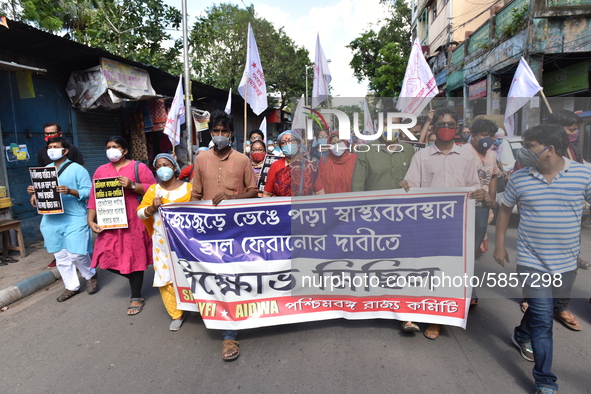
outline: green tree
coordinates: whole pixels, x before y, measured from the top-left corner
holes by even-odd
[[[164,0],[10,0],[10,4],[5,4],[3,10],[10,11],[13,19],[31,23],[41,29],[55,32],[67,30],[67,36],[78,42],[94,47],[100,48],[117,55],[143,63],[150,64],[174,74],[182,73],[182,66],[178,59],[182,45],[179,39],[170,46],[166,46],[165,41],[172,39],[166,28],[179,29],[181,22],[181,13],[177,8],[164,4]]]
[[[277,106],[283,109],[288,103],[289,98],[298,97],[304,92],[306,67],[311,65],[307,49],[298,46],[287,36],[282,28],[278,30],[267,20],[257,17],[252,4],[244,10],[233,4],[218,4],[206,9],[206,15],[197,19],[191,32],[190,39],[192,69],[200,81],[225,90],[232,88],[236,90],[242,77],[246,55],[248,22],[252,24],[265,77],[268,94],[277,98]]]
[[[392,15],[385,19],[385,23],[379,30],[369,29],[364,32],[347,46],[353,51],[353,58],[350,63],[355,75],[360,82],[367,77],[369,81],[369,88],[376,92],[376,96],[388,97],[397,96],[401,89],[407,63],[411,48],[411,11],[404,0],[396,0],[392,3],[382,0],[381,3],[388,4]]]

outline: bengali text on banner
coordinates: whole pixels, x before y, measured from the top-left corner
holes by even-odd
[[[465,328],[471,293],[469,282],[453,280],[472,276],[474,263],[474,203],[467,188],[413,189],[408,193],[398,190],[299,197],[223,201],[217,208],[209,201],[168,204],[160,207],[170,252],[177,302],[180,309],[199,312],[209,329],[241,329],[339,318],[354,319],[384,318],[451,325]]]

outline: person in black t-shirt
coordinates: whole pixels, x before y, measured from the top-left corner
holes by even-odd
[[[57,123],[53,122],[49,122],[44,125],[45,140],[48,141],[49,138],[58,137],[62,137],[61,126]],[[82,155],[77,147],[71,144],[67,157],[68,159],[81,165],[84,165],[84,160]],[[44,147],[40,148],[37,154],[37,158],[38,166],[45,166],[53,162],[48,158],[47,150],[47,146],[42,146]]]

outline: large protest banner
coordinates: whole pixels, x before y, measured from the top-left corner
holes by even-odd
[[[395,190],[366,193],[352,193],[299,197],[223,201],[217,208],[208,201],[163,205],[161,212],[173,263],[174,284],[180,309],[200,312],[207,327],[214,329],[240,329],[338,318],[357,319],[383,318],[445,324],[465,328],[471,292],[467,278],[473,276],[474,228],[474,203],[467,188]]]

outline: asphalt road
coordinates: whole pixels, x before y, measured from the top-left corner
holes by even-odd
[[[133,317],[126,316],[129,294],[127,280],[105,271],[100,272],[100,291],[94,295],[83,293],[61,304],[54,300],[64,290],[61,282],[16,303],[0,315],[0,392],[5,393],[238,393],[525,393],[533,393],[532,363],[523,360],[509,338],[521,315],[519,308],[520,289],[479,289],[480,304],[470,312],[467,330],[447,326],[438,340],[430,341],[420,334],[401,334],[398,322],[389,320],[348,321],[335,320],[249,330],[240,333],[241,357],[232,363],[221,360],[221,332],[206,330],[198,314],[191,314],[179,332],[168,331],[169,320],[157,290],[151,287],[152,272],[148,269],[143,292],[147,302],[143,312]],[[554,372],[558,375],[562,393],[591,393],[591,340],[591,307],[586,298],[572,299],[570,309],[583,324],[583,332],[572,332],[556,322],[554,330]],[[493,261],[492,249],[477,262],[476,272],[513,272],[514,264],[504,270]],[[579,271],[574,293],[589,297],[591,271]],[[591,230],[584,229],[582,257],[591,258]],[[513,227],[509,233],[508,245],[514,245],[516,231]],[[489,237],[494,240],[494,225],[489,230]],[[509,253],[515,258],[514,246]]]

